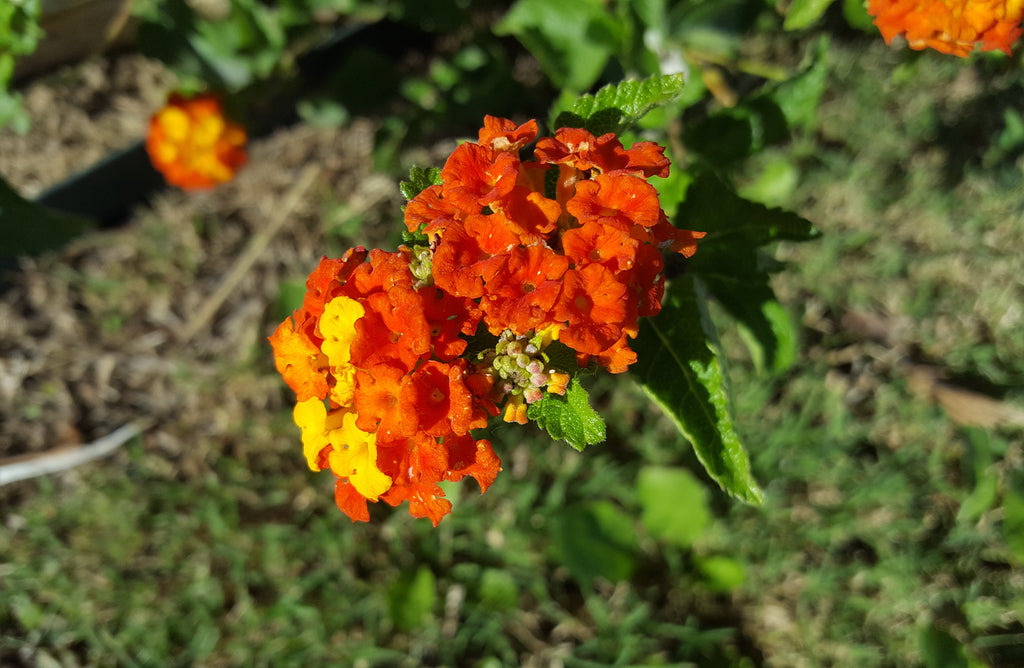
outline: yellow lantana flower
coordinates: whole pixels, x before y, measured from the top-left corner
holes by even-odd
[[[377,457],[376,435],[362,431],[355,425],[356,414],[353,410],[344,413],[341,426],[331,431],[327,437],[334,447],[328,458],[330,468],[338,477],[347,479],[361,495],[372,501],[376,501],[380,495],[388,491],[392,484],[392,479],[381,471],[376,465]]]

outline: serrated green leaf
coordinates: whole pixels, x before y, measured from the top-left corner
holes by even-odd
[[[833,0],[794,0],[790,3],[783,26],[785,30],[798,30],[808,27],[819,19],[833,2]]]
[[[642,522],[652,536],[680,548],[689,548],[701,534],[710,522],[711,514],[708,506],[706,489],[694,476],[685,469],[660,466],[646,466],[641,469],[637,481],[637,494],[642,510]]]
[[[611,581],[620,581],[628,578],[635,568],[637,547],[636,534],[632,519],[608,501],[596,501],[587,504],[569,506],[558,511],[550,523],[551,550],[553,558],[568,570],[580,584],[589,587],[595,577],[603,577]]]
[[[414,165],[410,170],[410,177],[409,181],[401,181],[399,188],[406,200],[411,200],[428,187],[441,184],[441,169],[436,167],[422,168]]]
[[[629,80],[605,86],[593,95],[584,95],[571,104],[568,109],[556,115],[551,127],[583,127],[598,136],[610,132],[618,134],[636,124],[641,117],[656,107],[668,104],[679,98],[686,85],[686,74],[679,73],[668,75],[656,75],[640,80]]]
[[[716,334],[706,310],[706,297],[698,292],[693,276],[686,275],[669,286],[661,313],[657,317],[643,319],[640,324],[640,333],[633,346],[639,357],[632,371],[647,394],[661,407],[683,435],[690,441],[698,458],[709,474],[726,492],[747,503],[760,504],[764,495],[751,475],[748,457],[735,431],[730,414],[725,374],[716,347]]]
[[[610,57],[621,49],[625,41],[626,27],[608,11],[603,0],[575,0],[571,2],[551,2],[547,0],[518,0],[493,30],[497,35],[513,35],[531,52],[547,75],[558,88],[582,91],[591,87],[600,75]]]
[[[547,394],[540,400],[530,405],[528,409],[528,418],[537,422],[538,426],[547,431],[552,438],[564,440],[575,449],[582,451],[585,447],[599,443],[605,439],[606,431],[604,421],[589,404],[589,395],[575,377],[567,388],[565,396]]]

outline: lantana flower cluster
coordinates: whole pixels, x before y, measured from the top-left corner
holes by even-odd
[[[580,368],[595,364],[617,374],[637,360],[628,342],[638,334],[638,318],[658,314],[664,286],[662,251],[693,255],[700,233],[674,228],[662,210],[651,176],[667,177],[670,165],[661,146],[640,141],[627,150],[613,133],[597,137],[584,129],[564,128],[536,142],[533,161],[521,160],[520,151],[537,137],[537,124],[487,117],[476,141],[459,145],[440,172],[440,183],[427,187],[407,203],[405,221],[413,241],[393,252],[355,248],[339,259],[324,258],[308,279],[304,303],[271,337],[277,367],[298,397],[293,417],[301,429],[306,461],[312,470],[330,469],[336,477],[335,502],[353,521],[370,519],[367,502],[409,503],[410,514],[438,523],[451,507],[438,483],[473,476],[484,492],[502,468],[490,442],[472,434],[500,414],[506,422],[527,423],[528,406],[549,394],[562,394]]]
[[[1022,33],[1021,23],[1024,18],[1024,0],[868,0],[867,9],[888,44],[898,35],[903,35],[912,49],[921,50],[929,47],[944,53],[966,57],[980,41],[982,50],[999,50],[1011,56],[1011,46]]]
[[[231,180],[239,169],[247,162],[246,146],[247,136],[242,126],[226,118],[220,98],[210,92],[187,98],[178,93],[173,93],[165,106],[151,118],[146,143],[147,152],[154,167],[163,174],[167,182],[186,190],[207,189]]]

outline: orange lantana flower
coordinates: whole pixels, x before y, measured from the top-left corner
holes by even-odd
[[[639,334],[639,318],[658,314],[665,286],[663,251],[692,255],[702,234],[672,226],[649,179],[669,175],[663,148],[645,141],[627,148],[611,133],[597,137],[582,128],[564,128],[538,142],[532,161],[519,154],[537,135],[537,124],[487,117],[477,141],[459,145],[440,172],[441,183],[424,188],[404,209],[410,245],[392,253],[356,248],[340,261],[324,258],[308,279],[305,303],[271,337],[277,367],[299,397],[293,417],[301,429],[304,453],[311,470],[329,469],[336,477],[335,497],[338,507],[355,522],[369,520],[368,502],[407,503],[410,514],[438,523],[452,508],[439,483],[473,476],[485,492],[502,468],[490,442],[472,435],[500,415],[505,422],[528,423],[531,405],[551,394],[563,395],[579,370],[593,363],[620,374],[637,360],[628,343]]]
[[[945,53],[963,57],[968,55],[980,41],[982,50],[1000,50],[1010,56],[1012,43],[1022,34],[1021,22],[1024,17],[1024,0],[868,0],[867,9],[888,44],[898,35],[903,35],[912,49],[920,50],[929,47]]]
[[[163,174],[168,183],[186,189],[204,189],[229,181],[248,159],[245,150],[247,138],[244,127],[225,118],[219,98],[209,93],[188,99],[176,93],[171,95],[166,106],[151,118],[146,144],[147,151],[154,167]]]

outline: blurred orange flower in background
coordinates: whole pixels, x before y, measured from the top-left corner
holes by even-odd
[[[981,42],[984,51],[999,50],[1010,56],[1012,43],[1022,34],[1021,22],[1024,17],[1024,0],[868,0],[867,9],[888,44],[898,35],[903,35],[912,49],[920,50],[929,47],[944,53],[965,57],[973,50],[977,42]]]
[[[247,137],[244,127],[225,118],[220,99],[213,94],[204,94],[188,99],[175,92],[170,97],[166,106],[151,118],[146,146],[151,161],[155,168],[163,174],[168,183],[188,190],[209,188],[230,180],[247,159],[245,148]]]

